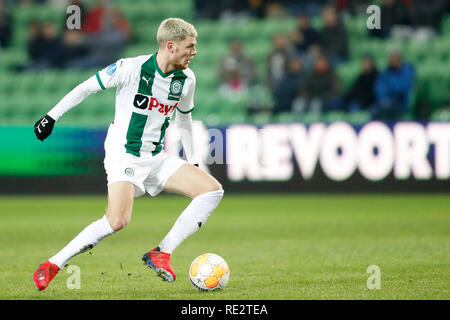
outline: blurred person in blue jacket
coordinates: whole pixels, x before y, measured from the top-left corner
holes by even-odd
[[[393,120],[397,120],[401,118],[401,116],[407,113],[409,108],[409,99],[413,90],[414,78],[414,69],[412,65],[404,61],[401,52],[397,50],[392,50],[389,55],[389,64],[386,70],[379,75],[375,83],[375,93],[377,102],[373,110],[373,118],[378,119]]]

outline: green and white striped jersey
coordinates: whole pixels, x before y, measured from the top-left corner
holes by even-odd
[[[196,79],[191,69],[177,70],[164,74],[156,62],[156,54],[118,60],[117,62],[96,73],[96,79],[102,89],[116,87],[115,117],[109,128],[105,144],[106,158],[115,158],[126,153],[143,158],[151,157],[159,153],[163,147],[163,139],[171,118],[176,109],[182,113],[188,113],[192,111],[194,106],[193,101]]]

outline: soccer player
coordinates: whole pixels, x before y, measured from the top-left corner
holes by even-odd
[[[35,123],[35,133],[38,139],[42,141],[50,135],[56,121],[65,113],[85,99],[88,95],[116,86],[116,103],[114,120],[109,127],[105,143],[105,156],[104,163],[108,184],[108,205],[106,213],[102,218],[90,224],[61,250],[40,266],[34,274],[33,280],[38,289],[43,290],[71,258],[94,247],[104,238],[124,228],[130,221],[134,198],[147,193],[154,197],[162,191],[188,196],[193,200],[182,213],[166,236],[156,248],[144,254],[142,260],[165,281],[173,282],[176,277],[170,262],[171,254],[180,243],[200,228],[220,202],[224,192],[220,183],[209,174],[198,168],[192,137],[192,121],[191,112],[194,107],[193,100],[196,81],[193,71],[187,67],[196,54],[196,41],[197,33],[193,25],[179,18],[168,18],[161,23],[157,32],[158,52],[133,58],[122,59],[102,70],[73,89],[41,119]],[[188,161],[167,154],[163,149],[163,139],[171,117],[176,112],[175,122],[182,135],[181,139]]]

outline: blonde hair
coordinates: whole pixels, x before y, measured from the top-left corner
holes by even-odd
[[[168,18],[161,22],[157,32],[157,41],[160,47],[163,47],[168,41],[177,40],[184,40],[188,36],[197,37],[197,31],[193,25],[180,18]]]

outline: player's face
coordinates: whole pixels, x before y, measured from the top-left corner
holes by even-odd
[[[197,52],[195,47],[197,43],[195,37],[189,36],[186,39],[174,42],[174,47],[172,58],[172,63],[175,65],[176,69],[186,69],[189,65],[189,64],[197,53]]]

